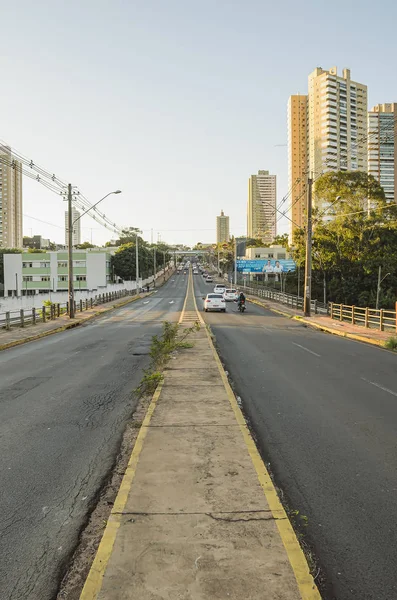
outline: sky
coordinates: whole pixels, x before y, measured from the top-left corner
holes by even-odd
[[[397,5],[391,0],[384,0],[380,11],[373,2],[290,0],[276,3],[263,0],[139,0],[21,1],[16,4],[1,1],[0,65],[0,139],[47,170],[78,187],[93,204],[111,190],[120,189],[124,193],[105,199],[100,208],[121,227],[141,227],[145,239],[188,244],[216,241],[216,216],[223,209],[230,218],[231,234],[246,234],[247,177],[263,168],[277,175],[278,203],[288,191],[287,124],[288,95],[307,92],[307,76],[316,67],[351,68],[352,79],[368,85],[369,105],[397,101],[396,34]],[[64,242],[64,201],[35,181],[25,178],[23,195],[24,235],[40,234],[57,242]],[[82,239],[100,245],[115,236],[87,216],[82,219]],[[280,234],[288,230],[288,220],[282,217],[278,224]]]

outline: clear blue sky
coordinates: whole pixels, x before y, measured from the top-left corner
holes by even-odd
[[[1,73],[0,102],[0,138],[62,178],[77,184],[93,203],[110,190],[120,188],[124,194],[108,198],[102,205],[104,212],[121,226],[139,226],[149,240],[151,227],[164,241],[191,243],[215,240],[215,218],[222,208],[230,216],[232,233],[245,234],[247,183],[248,175],[265,168],[278,176],[278,201],[288,191],[286,146],[287,140],[286,108],[289,94],[307,92],[307,75],[317,66],[351,68],[352,78],[369,86],[369,104],[397,101],[396,34],[397,7],[389,0],[378,6],[372,2],[333,1],[278,2],[221,0],[111,0],[25,1],[1,4],[2,31],[0,38]],[[55,227],[24,217],[24,232],[41,233],[57,241],[63,241],[63,204],[61,199],[34,182],[24,181],[24,213],[59,226]],[[96,242],[103,243],[113,236],[87,217],[83,218],[83,237]],[[281,230],[287,230],[287,221],[283,220]]]

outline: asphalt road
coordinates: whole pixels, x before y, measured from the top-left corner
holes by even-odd
[[[106,314],[84,326],[0,353],[0,600],[50,600],[56,592],[62,567],[76,543],[79,531],[102,483],[113,464],[127,419],[133,413],[134,405],[131,392],[140,382],[142,370],[148,363],[148,351],[152,335],[160,332],[162,320],[178,320],[186,294],[187,277],[175,275],[154,295]]]
[[[296,322],[249,303],[246,314],[240,315],[232,302],[227,313],[203,313],[205,321],[210,324],[223,360],[252,423],[263,454],[291,508],[298,511],[306,539],[313,549],[325,576],[324,597],[339,600],[397,600],[397,357],[386,351],[312,330]],[[202,296],[212,290],[199,276],[194,276],[198,307],[202,307]]]

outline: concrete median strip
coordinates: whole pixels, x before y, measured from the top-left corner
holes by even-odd
[[[191,335],[194,347],[182,350],[168,365],[163,382],[155,392],[139,434],[118,495],[80,599],[85,600],[150,600],[154,598],[194,600],[277,598],[281,600],[320,600],[320,596],[294,532],[263,462],[257,450],[207,329],[203,327]],[[188,291],[181,317],[181,326],[189,325],[193,318],[202,321],[195,304],[191,274]]]

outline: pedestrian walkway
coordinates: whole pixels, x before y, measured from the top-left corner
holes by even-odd
[[[313,315],[310,317],[304,317],[302,311],[296,310],[276,302],[268,300],[261,300],[254,296],[246,296],[250,301],[256,304],[263,306],[292,318],[297,318],[303,322],[315,328],[344,337],[374,344],[374,345],[383,346],[387,339],[395,333],[391,330],[387,331],[382,331],[375,329],[371,329],[336,320],[324,315]]]
[[[292,528],[250,434],[206,327],[202,324],[201,329],[188,338],[195,346],[180,351],[170,362],[164,374],[164,381],[154,395],[139,434],[95,559],[81,595],[80,600],[261,600],[321,600]],[[190,275],[188,292],[181,318],[181,327],[191,327],[193,322],[201,319],[194,303],[192,279]]]
[[[31,324],[25,327],[14,327],[8,331],[4,330],[0,331],[0,350],[45,337],[49,335],[73,328],[95,317],[111,310],[115,307],[122,306],[136,300],[137,296],[129,296],[114,300],[105,304],[98,305],[82,312],[76,312],[75,319],[69,319],[68,315],[66,314],[54,320],[49,320],[44,323],[39,323],[35,325]],[[148,294],[141,294],[140,298],[142,298]]]

